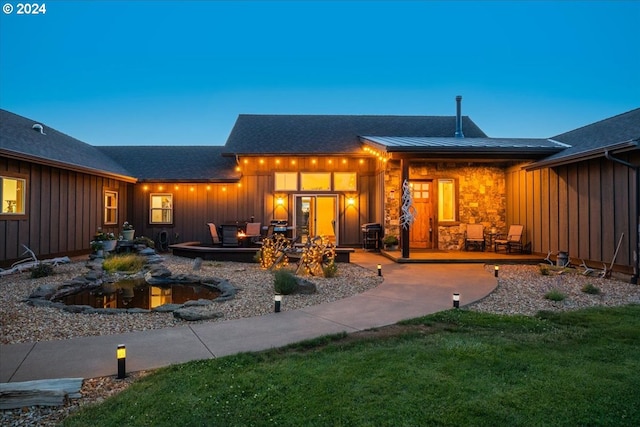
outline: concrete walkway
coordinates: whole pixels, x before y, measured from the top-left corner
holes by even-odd
[[[212,358],[243,352],[263,350],[329,334],[358,331],[393,324],[401,320],[417,317],[451,308],[453,292],[461,293],[461,305],[468,304],[485,296],[496,287],[496,279],[479,264],[397,264],[376,253],[356,252],[351,261],[375,272],[378,262],[382,265],[384,282],[372,290],[338,301],[287,312],[286,296],[282,303],[282,311],[258,317],[122,334],[0,346],[0,382],[14,382],[65,377],[86,378],[115,375],[117,371],[116,350],[118,344],[125,344],[127,349],[126,372],[152,369],[193,360]]]

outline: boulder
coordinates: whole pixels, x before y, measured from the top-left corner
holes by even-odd
[[[194,321],[205,320],[223,317],[225,315],[222,313],[213,311],[209,306],[194,306],[190,307],[183,307],[178,309],[173,312],[174,317],[184,320],[189,321]]]
[[[305,279],[298,277],[296,278],[298,286],[297,286],[295,293],[302,294],[314,294],[317,292],[317,288],[315,284]]]

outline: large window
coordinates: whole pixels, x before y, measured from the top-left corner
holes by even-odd
[[[104,192],[104,225],[112,225],[117,224],[118,220],[118,194],[116,191],[106,190]]]
[[[454,179],[438,179],[438,218],[439,222],[452,222],[457,220],[457,209],[456,184]]]
[[[173,195],[170,193],[152,193],[150,196],[150,224],[172,224],[173,220]]]
[[[297,191],[298,189],[297,172],[275,172],[275,180],[274,191]]]
[[[331,191],[331,173],[301,173],[301,191]]]
[[[334,172],[334,191],[357,191],[356,176],[356,172]]]
[[[26,179],[4,176],[0,176],[0,199],[1,203],[0,210],[0,214],[5,215],[24,215],[26,212]]]

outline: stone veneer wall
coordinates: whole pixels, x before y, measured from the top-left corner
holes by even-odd
[[[482,223],[488,233],[495,226],[498,232],[505,233],[507,226],[505,222],[506,214],[506,201],[505,170],[501,167],[488,165],[481,163],[476,164],[447,162],[412,161],[409,168],[409,180],[434,179],[434,187],[437,179],[453,178],[457,180],[458,188],[458,222],[438,224],[437,229],[438,240],[437,247],[442,250],[455,250],[462,249],[464,245],[464,237],[467,223]],[[401,199],[401,170],[399,161],[389,161],[385,174],[385,235],[391,234],[400,235],[400,226],[399,222]]]

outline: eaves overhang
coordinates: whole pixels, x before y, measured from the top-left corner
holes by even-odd
[[[555,158],[547,159],[543,159],[529,165],[524,168],[526,170],[532,170],[555,167],[577,162],[584,161],[605,156],[605,152],[613,152],[620,153],[638,149],[640,145],[640,138],[638,138],[606,146],[580,152],[573,154]]]
[[[503,160],[535,160],[557,153],[570,146],[547,139],[518,139],[496,138],[433,138],[429,137],[421,138],[381,137],[360,136],[360,140],[365,149],[369,148],[375,152],[383,153],[388,159],[411,158],[427,158],[457,159],[462,157],[466,159]]]
[[[38,164],[72,171],[76,172],[89,174],[118,180],[130,183],[137,183],[138,179],[135,177],[107,171],[74,164],[72,163],[63,162],[30,155],[10,150],[0,148],[0,155],[17,160],[25,161]]]

